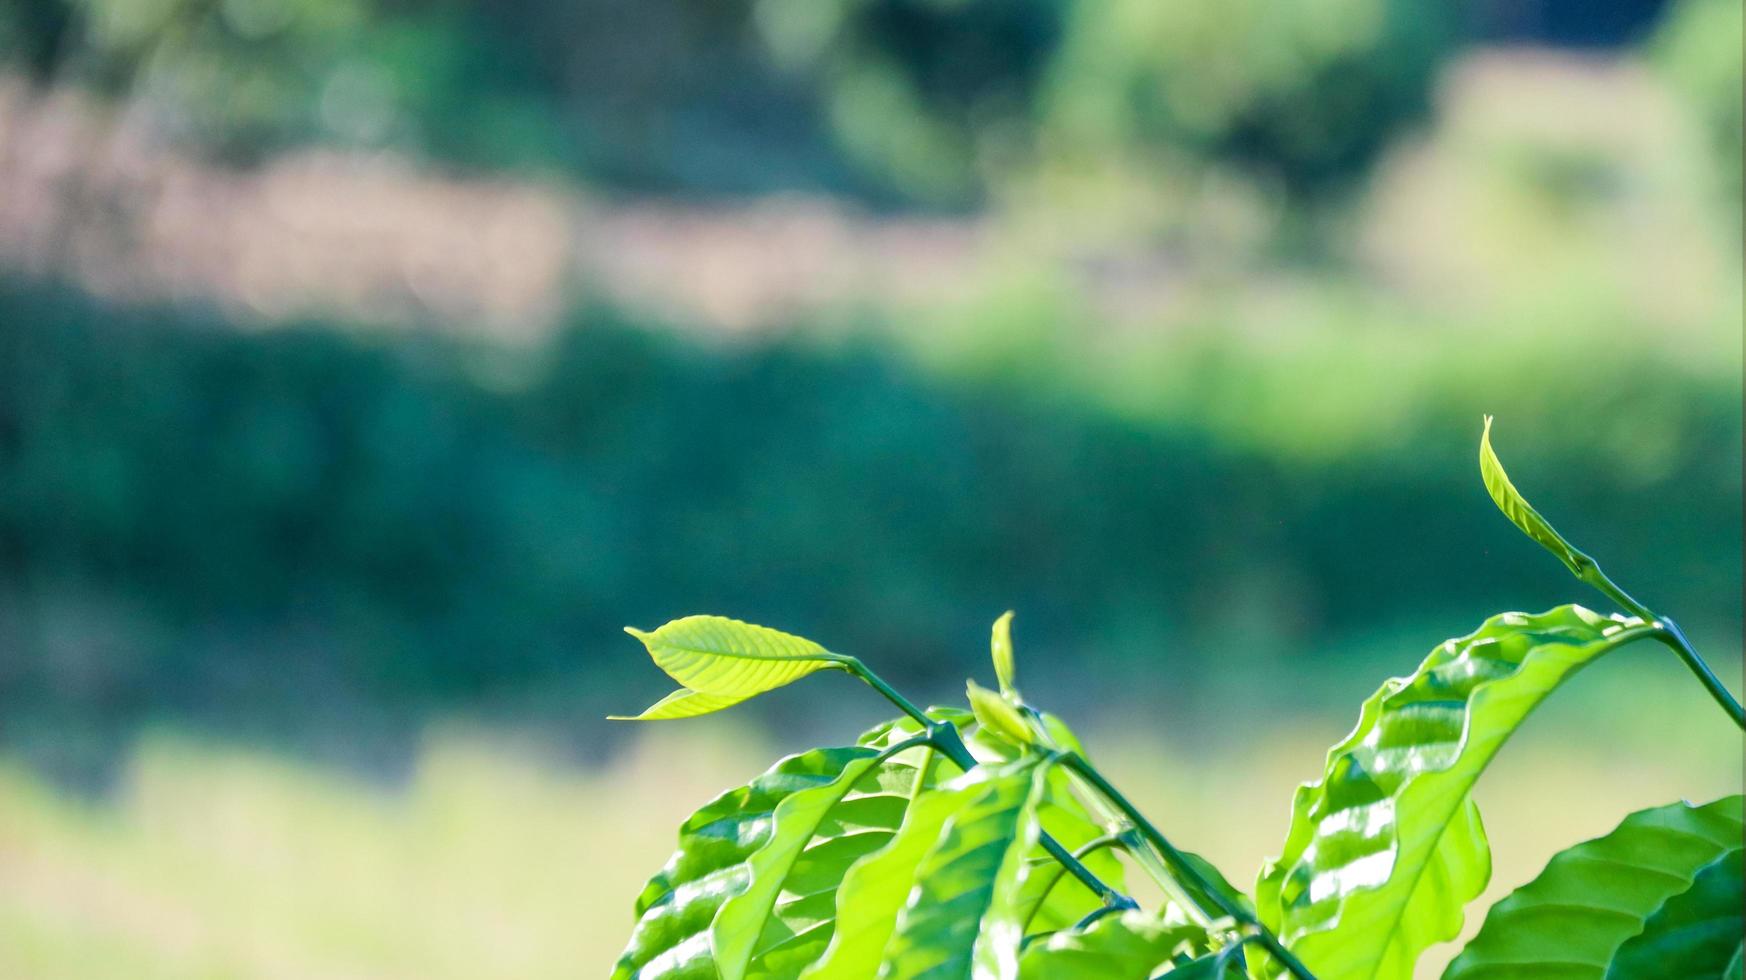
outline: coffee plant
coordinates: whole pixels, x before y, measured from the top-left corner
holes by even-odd
[[[967,707],[917,708],[858,659],[772,629],[714,616],[683,617],[650,632],[628,630],[680,687],[635,719],[684,719],[722,709],[822,670],[849,671],[903,712],[845,746],[801,752],[709,803],[681,824],[678,850],[635,900],[636,927],[612,977],[837,980],[936,978],[1099,980],[1294,976],[1298,980],[1407,980],[1427,947],[1453,939],[1491,876],[1489,843],[1471,792],[1490,761],[1535,708],[1584,666],[1639,640],[1668,646],[1743,729],[1743,710],[1673,622],[1632,599],[1520,496],[1491,448],[1489,417],[1479,446],[1483,483],[1508,519],[1621,609],[1611,615],[1568,604],[1539,614],[1503,613],[1436,647],[1411,675],[1389,679],[1361,707],[1354,731],[1330,750],[1322,774],[1296,791],[1284,846],[1245,895],[1204,859],[1178,847],[1099,772],[1064,721],[1028,701],[1018,689],[1008,613],[992,627],[993,690],[969,682]],[[1492,907],[1477,935],[1446,968],[1444,980],[1742,977],[1742,796],[1697,805],[1678,802],[1628,815],[1613,832],[1559,852],[1539,876]],[[1127,867],[1149,876],[1165,897],[1157,908],[1143,908],[1126,893]]]

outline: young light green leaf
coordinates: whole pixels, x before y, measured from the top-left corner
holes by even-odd
[[[1601,980],[1620,945],[1643,930],[1646,920],[1671,896],[1686,889],[1700,870],[1740,843],[1742,831],[1742,796],[1733,795],[1700,807],[1679,803],[1632,813],[1607,835],[1572,846],[1554,856],[1540,875],[1491,907],[1482,928],[1444,972],[1444,980],[1486,980],[1501,976]]]
[[[692,693],[728,700],[711,711],[788,684],[819,669],[844,666],[848,659],[829,652],[814,642],[776,630],[720,616],[690,616],[668,622],[651,633],[627,627],[626,631],[644,644],[655,664]]]
[[[1168,922],[1153,911],[1132,910],[1103,916],[1084,928],[1067,928],[1027,945],[1020,960],[1019,976],[1025,980],[1147,980],[1176,956],[1193,957],[1207,942],[1206,932],[1193,924]]]
[[[991,639],[991,655],[1000,691],[1004,694],[1016,696],[1015,678],[1016,673],[1010,626],[1014,613],[1009,610],[1001,615],[993,625]]]
[[[1017,901],[1025,870],[1024,856],[1035,846],[1041,830],[1035,812],[1044,793],[1049,767],[1032,758],[993,771],[980,767],[965,779],[986,773],[982,791],[950,817],[937,840],[917,866],[915,880],[884,953],[877,976],[881,980],[906,980],[924,976],[1011,980],[1017,976],[1024,915]]]
[[[632,721],[677,719],[708,714],[739,703],[743,698],[706,694],[682,688],[664,697],[636,716],[608,716],[608,720],[628,720]]]
[[[1743,905],[1746,901],[1742,878],[1743,851],[1737,838],[1734,847],[1698,872],[1687,889],[1668,898],[1645,923],[1643,930],[1620,947],[1605,975],[1606,980],[1653,980],[1665,977],[1720,977],[1740,967],[1743,930]]]
[[[1480,451],[1480,464],[1482,479],[1495,504],[1515,526],[1558,558],[1580,579],[1595,565],[1594,560],[1570,544],[1517,490],[1508,476],[1490,443],[1489,434],[1493,419],[1487,414],[1484,421]]]
[[[1475,634],[1443,643],[1411,677],[1391,679],[1363,705],[1355,731],[1330,750],[1322,779],[1298,789],[1283,855],[1264,870],[1255,890],[1258,915],[1321,980],[1407,980],[1420,953],[1430,945],[1453,938],[1461,928],[1463,906],[1478,895],[1490,877],[1489,847],[1469,791],[1494,755],[1534,708],[1569,676],[1608,652],[1652,631],[1638,622],[1611,619],[1574,605],[1535,615],[1508,613],[1487,620]]]
[[[1028,745],[1035,741],[1031,727],[1027,724],[1023,715],[1013,704],[1000,694],[982,687],[972,680],[967,682],[967,694],[974,716],[983,729],[1006,739],[1019,746]]]
[[[698,811],[680,827],[680,849],[647,886],[636,904],[638,923],[612,977],[620,980],[711,976],[793,976],[826,945],[834,920],[834,886],[856,859],[888,840],[901,819],[917,770],[872,748],[818,749],[785,759],[744,787],[727,792]]]

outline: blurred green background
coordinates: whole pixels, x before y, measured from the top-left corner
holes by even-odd
[[[720,717],[643,730],[604,723],[668,689],[620,626],[714,611],[799,632],[866,660],[919,699],[948,699],[983,665],[988,623],[1012,607],[1027,694],[1072,718],[1100,757],[1183,837],[1245,880],[1279,841],[1290,796],[1379,682],[1499,609],[1599,602],[1495,514],[1478,481],[1475,445],[1485,412],[1519,486],[1630,590],[1680,621],[1738,690],[1742,627],[1742,23],[1738,0],[1171,2],[1151,0],[7,0],[0,8],[0,977],[436,977],[600,975],[628,934],[634,891],[663,861],[681,816],[783,752],[844,739],[885,712],[844,678],[820,678]],[[1529,879],[1553,848],[1609,828],[1626,808],[1740,790],[1741,740],[1669,657],[1641,650],[1587,675],[1524,734],[1483,799],[1499,853],[1496,891]]]

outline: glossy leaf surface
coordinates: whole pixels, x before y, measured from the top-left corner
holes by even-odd
[[[720,616],[691,616],[674,620],[649,633],[629,627],[625,630],[644,644],[655,664],[690,691],[728,700],[729,705],[782,686],[818,670],[842,665],[843,659],[807,639]]]
[[[1392,679],[1364,703],[1355,731],[1330,751],[1322,778],[1298,789],[1283,855],[1264,870],[1255,895],[1258,916],[1323,980],[1407,980],[1421,951],[1460,932],[1464,905],[1480,894],[1490,874],[1489,847],[1469,790],[1498,750],[1538,703],[1583,666],[1646,631],[1573,605],[1536,615],[1509,613],[1488,619],[1476,633],[1444,643],[1409,677]]]
[[[1607,980],[1652,980],[1665,977],[1720,977],[1730,970],[1738,970],[1741,957],[1743,923],[1742,848],[1737,845],[1698,872],[1687,889],[1671,897],[1647,920],[1642,931],[1622,945],[1606,974]]]
[[[881,849],[850,867],[838,890],[838,925],[822,958],[801,974],[807,980],[864,980],[876,973],[899,916],[915,885],[918,866],[939,839],[948,820],[981,793],[980,782],[959,783],[923,794],[910,806],[896,835]]]
[[[750,879],[745,890],[725,901],[711,928],[716,965],[723,980],[740,980],[744,977],[794,977],[825,950],[835,926],[837,888],[851,864],[887,843],[902,821],[917,773],[907,766],[882,766],[882,756],[851,760],[832,783],[791,793],[774,810],[769,840],[749,859]]]
[[[948,819],[940,835],[916,868],[915,880],[876,973],[881,980],[910,980],[922,977],[971,977],[1004,980],[1017,976],[1024,912],[1018,901],[1025,872],[1025,857],[1035,845],[1041,828],[1035,811],[1044,794],[1049,768],[1029,759],[1008,766],[978,769],[962,778],[980,786],[975,795]]]
[[[1506,473],[1489,440],[1492,418],[1486,415],[1480,448],[1480,468],[1483,482],[1498,508],[1522,532],[1556,556],[1578,577],[1595,564],[1593,559],[1570,544],[1518,491]]]
[[[1103,916],[1083,929],[1069,928],[1032,942],[1022,953],[1019,974],[1025,980],[1147,980],[1178,953],[1190,957],[1205,940],[1205,932],[1192,924],[1167,922],[1153,912],[1132,910]]]
[[[1532,980],[1601,979],[1619,946],[1644,929],[1645,922],[1665,901],[1689,887],[1696,873],[1739,844],[1742,835],[1741,796],[1735,795],[1701,806],[1679,803],[1632,813],[1607,835],[1572,846],[1554,856],[1539,876],[1493,905],[1483,926],[1444,973],[1445,980],[1488,980],[1504,976]]]
[[[638,924],[613,976],[618,978],[737,977],[793,977],[826,946],[834,923],[835,887],[854,860],[885,842],[901,820],[915,772],[894,760],[881,763],[879,750],[856,747],[816,750],[785,759],[768,772],[703,807],[681,826],[679,850],[650,882],[637,902]]]

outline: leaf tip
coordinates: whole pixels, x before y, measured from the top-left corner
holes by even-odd
[[[1007,610],[993,624],[991,638],[991,656],[1001,692],[1012,693],[1016,690],[1016,669],[1011,637],[1011,622],[1014,616],[1014,611]]]

